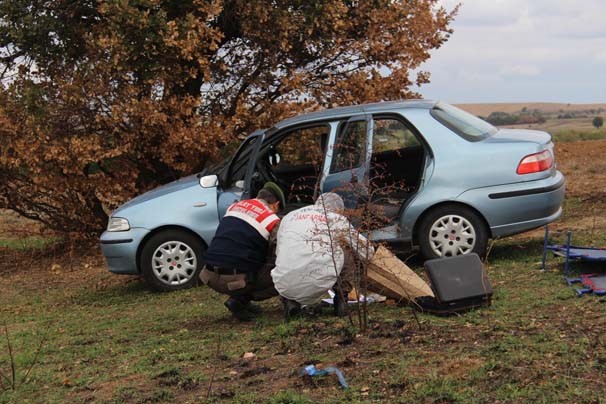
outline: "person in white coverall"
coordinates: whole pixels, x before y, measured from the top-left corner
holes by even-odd
[[[290,212],[283,218],[277,235],[276,262],[271,274],[276,289],[282,297],[286,319],[299,311],[301,305],[312,305],[320,302],[329,289],[341,286],[341,294],[337,291],[334,302],[335,314],[341,316],[345,314],[345,303],[340,297],[345,296],[352,290],[352,286],[356,255],[361,259],[365,259],[367,254],[371,256],[374,250],[367,239],[354,229],[346,217],[342,215],[344,204],[342,198],[334,193],[323,193],[317,200],[315,204]],[[342,282],[337,282],[340,275]]]

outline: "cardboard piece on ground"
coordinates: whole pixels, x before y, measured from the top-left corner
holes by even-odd
[[[434,297],[434,294],[429,285],[406,265],[387,249],[383,246],[379,246],[371,260],[367,270],[368,290],[378,293],[397,300],[407,300],[411,301],[418,297],[427,296]]]

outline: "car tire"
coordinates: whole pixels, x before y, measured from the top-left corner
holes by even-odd
[[[141,252],[140,263],[142,276],[148,285],[157,291],[171,291],[188,288],[194,286],[198,283],[198,275],[203,266],[202,257],[205,247],[201,241],[193,235],[181,230],[172,229],[159,232],[147,240]]]
[[[488,232],[484,220],[474,211],[466,207],[458,205],[444,205],[434,209],[425,216],[420,224],[418,234],[419,245],[421,253],[426,259],[430,259],[472,253],[477,253],[481,258],[485,255],[488,239]]]

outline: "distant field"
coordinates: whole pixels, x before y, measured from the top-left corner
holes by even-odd
[[[575,104],[553,103],[490,103],[486,104],[458,104],[459,107],[477,116],[488,118],[492,113],[499,112],[519,117],[540,115],[545,121],[541,123],[505,124],[501,127],[541,130],[551,133],[557,141],[593,140],[606,138],[606,127],[595,128],[592,123],[593,119],[598,116],[606,119],[606,104]]]
[[[575,130],[591,130],[595,129],[591,122],[592,118],[575,118],[573,119],[547,119],[546,123],[522,124],[506,125],[507,127],[514,128],[526,128],[543,130],[552,131]]]
[[[457,104],[457,106],[475,115],[483,116],[487,116],[492,112],[501,111],[499,112],[513,113],[521,111],[524,108],[531,110],[535,109],[548,114],[554,114],[570,112],[597,111],[601,111],[602,114],[606,113],[606,103],[590,104],[577,104],[555,103],[540,103],[494,103],[472,104]]]

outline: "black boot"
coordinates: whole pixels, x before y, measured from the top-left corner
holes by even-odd
[[[231,312],[234,317],[241,321],[252,321],[255,317],[253,313],[247,309],[247,304],[250,302],[244,302],[234,297],[230,297],[224,304],[229,311]]]
[[[333,298],[333,305],[334,315],[338,317],[342,317],[346,316],[346,308],[347,302],[342,301],[341,295],[339,292],[335,292],[335,296]]]
[[[245,307],[247,311],[249,311],[253,313],[254,314],[259,314],[263,312],[263,311],[262,307],[256,304],[251,303],[253,302],[248,302]]]
[[[287,299],[283,297],[280,297],[281,300],[283,305],[284,314],[284,318],[285,322],[289,322],[291,318],[301,313],[301,305],[297,302],[293,300]]]

